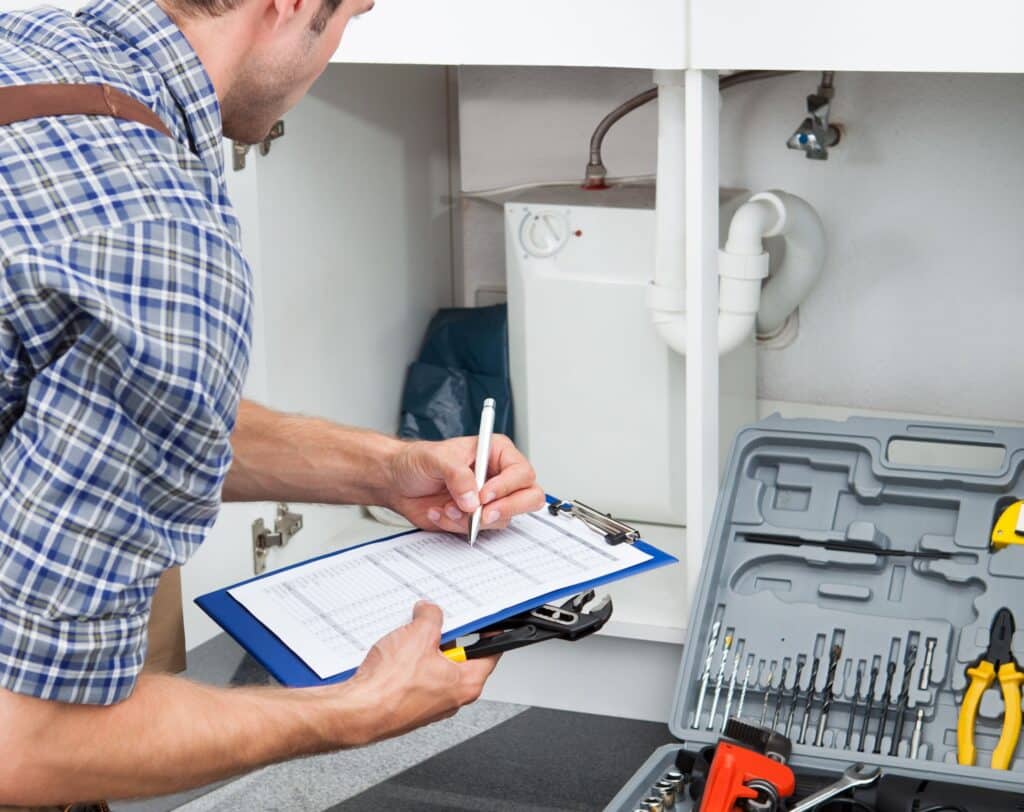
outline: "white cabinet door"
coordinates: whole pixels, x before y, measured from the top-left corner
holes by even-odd
[[[228,171],[229,190],[242,224],[244,247],[255,274],[256,298],[253,356],[245,395],[273,407],[390,432],[396,429],[405,370],[417,352],[427,323],[438,308],[450,305],[452,297],[446,69],[437,67],[333,65],[285,120],[286,132],[265,158],[250,150],[244,172]],[[191,602],[196,596],[252,576],[251,524],[258,516],[271,525],[276,507],[270,502],[225,506],[211,535],[183,571],[187,643],[191,648],[219,631]],[[304,527],[285,549],[272,551],[267,565],[272,569],[395,531],[366,519],[358,508],[291,504],[304,518]]]
[[[499,0],[452,0],[430,3],[419,0],[378,0],[372,11],[351,22],[335,57],[336,61],[437,64],[594,66],[653,68],[682,68],[686,66],[686,0],[637,0],[631,4],[608,0],[534,0],[507,3]]]
[[[926,0],[866,0],[810,6],[799,3],[769,2],[762,0],[691,0],[691,67],[711,69],[767,69],[964,72],[1024,72],[1024,55],[1018,35],[1024,26],[1024,6],[1016,0],[978,0],[974,3]]]

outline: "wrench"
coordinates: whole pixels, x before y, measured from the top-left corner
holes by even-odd
[[[868,767],[864,764],[858,763],[848,768],[836,782],[805,798],[797,804],[790,808],[789,812],[809,812],[829,800],[848,790],[872,784],[879,778],[881,771],[879,767]]]

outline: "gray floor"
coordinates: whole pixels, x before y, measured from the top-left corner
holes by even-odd
[[[464,709],[454,717],[400,738],[361,749],[324,755],[271,766],[237,779],[173,795],[141,801],[112,802],[112,812],[168,812],[173,809],[188,812],[218,812],[237,809],[284,810],[291,812],[320,812],[449,748],[518,715],[526,709],[522,706],[482,701]],[[267,685],[271,680],[266,672],[226,635],[222,634],[189,652],[187,678],[218,685]]]

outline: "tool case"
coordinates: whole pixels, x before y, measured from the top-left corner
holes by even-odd
[[[710,531],[669,724],[676,741],[656,750],[605,809],[619,812],[642,809],[654,783],[674,766],[681,747],[694,752],[720,741],[727,704],[729,716],[784,733],[790,724],[791,766],[799,776],[836,777],[855,762],[879,766],[883,775],[894,774],[1016,793],[1024,791],[1024,741],[1004,771],[989,766],[1004,720],[999,681],[983,695],[976,724],[977,766],[961,766],[957,759],[957,721],[968,681],[965,669],[986,651],[992,619],[1006,606],[1024,630],[1024,545],[990,546],[997,517],[1024,496],[1024,430],[857,418],[841,422],[771,417],[740,431],[733,446]],[[961,468],[921,464],[931,448],[953,454]],[[807,710],[806,696],[815,657],[819,658],[806,735],[801,735]],[[864,723],[871,669],[878,669],[868,723]],[[879,742],[886,680],[890,682],[888,710]],[[788,722],[797,670],[801,670],[792,722]],[[825,723],[820,723],[828,682],[833,684]],[[901,703],[904,721],[895,749],[892,745]],[[909,449],[920,453],[916,464],[900,463]],[[829,658],[837,645],[841,649],[830,681]],[[1007,808],[1024,810],[1024,795]],[[1024,659],[1024,634],[1014,649]],[[737,673],[732,699],[727,698],[733,672]],[[689,800],[672,808],[691,809]]]

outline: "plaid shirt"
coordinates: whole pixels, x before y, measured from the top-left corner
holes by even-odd
[[[0,684],[7,689],[51,700],[100,704],[114,703],[131,693],[144,658],[150,602],[160,573],[187,560],[214,521],[231,456],[229,442],[248,362],[252,286],[249,268],[241,255],[239,225],[225,192],[219,105],[208,76],[186,39],[153,0],[97,0],[73,16],[53,8],[0,15],[0,85],[61,82],[110,84],[152,107],[174,134],[173,140],[138,124],[102,117],[45,117],[0,128]]]

